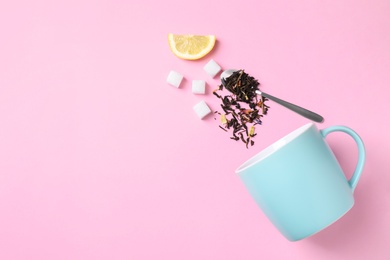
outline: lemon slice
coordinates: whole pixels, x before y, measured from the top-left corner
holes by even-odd
[[[169,33],[168,36],[169,45],[173,53],[178,57],[183,59],[192,60],[196,60],[201,58],[208,54],[213,48],[215,44],[216,40],[215,35],[192,35],[188,34],[184,35],[180,35]]]

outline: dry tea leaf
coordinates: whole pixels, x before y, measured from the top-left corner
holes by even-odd
[[[221,107],[223,111],[221,115],[221,122],[223,126],[218,126],[225,131],[232,131],[232,137],[229,138],[237,141],[240,140],[245,143],[248,149],[248,145],[254,146],[254,141],[251,139],[256,136],[255,129],[255,125],[262,125],[262,117],[267,114],[269,106],[265,104],[268,99],[258,95],[255,92],[260,84],[255,78],[249,75],[243,70],[239,70],[234,72],[231,76],[225,79],[225,85],[221,84],[213,93],[217,98],[221,100]]]

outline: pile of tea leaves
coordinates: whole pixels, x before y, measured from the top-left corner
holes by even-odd
[[[214,95],[221,100],[221,107],[223,111],[215,111],[216,114],[220,115],[220,123],[219,127],[226,132],[232,132],[231,140],[242,141],[247,147],[255,144],[253,139],[257,134],[255,131],[255,125],[262,125],[262,117],[268,113],[269,106],[264,103],[269,100],[255,93],[260,84],[257,79],[249,75],[243,70],[238,70],[224,80],[224,84],[219,85],[219,88],[213,91]]]

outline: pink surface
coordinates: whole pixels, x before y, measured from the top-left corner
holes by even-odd
[[[389,243],[390,239],[390,159],[389,116],[390,72],[390,1],[365,1],[198,1],[191,3],[184,1],[39,1],[1,1],[0,9],[0,259],[293,259],[390,259]],[[355,193],[356,205],[347,215],[330,227],[311,238],[295,243],[289,242],[277,232],[252,200],[233,170],[245,160],[289,132],[309,121],[273,103],[256,139],[256,145],[250,149],[230,140],[212,116],[199,121],[191,107],[204,98],[214,111],[220,105],[211,92],[218,84],[217,78],[211,79],[201,68],[212,58],[224,68],[242,68],[259,79],[263,90],[311,109],[323,115],[326,121],[319,128],[341,123],[355,129],[365,141],[367,152],[366,166]],[[182,61],[170,52],[167,41],[167,33],[216,34],[218,41],[216,47],[206,58],[198,61]],[[351,138],[340,134],[332,134],[328,139],[347,175],[352,173],[357,159],[356,147]],[[180,90],[170,86],[165,81],[170,69],[183,73],[185,80]],[[190,86],[193,79],[207,80],[207,96],[192,95]]]

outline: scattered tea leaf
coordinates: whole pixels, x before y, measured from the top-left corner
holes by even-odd
[[[225,79],[225,85],[221,84],[218,88],[213,91],[214,95],[221,100],[221,107],[224,113],[217,113],[221,115],[220,119],[223,126],[218,126],[226,132],[232,128],[232,137],[229,138],[237,141],[240,140],[248,147],[249,143],[252,147],[254,144],[253,138],[258,134],[255,131],[255,125],[262,125],[262,117],[267,114],[269,106],[264,103],[269,100],[259,95],[254,91],[259,90],[258,86],[260,85],[257,79],[249,75],[243,70],[239,70],[234,72],[231,76]],[[224,94],[225,90],[229,93]],[[250,127],[248,131],[248,126]]]

